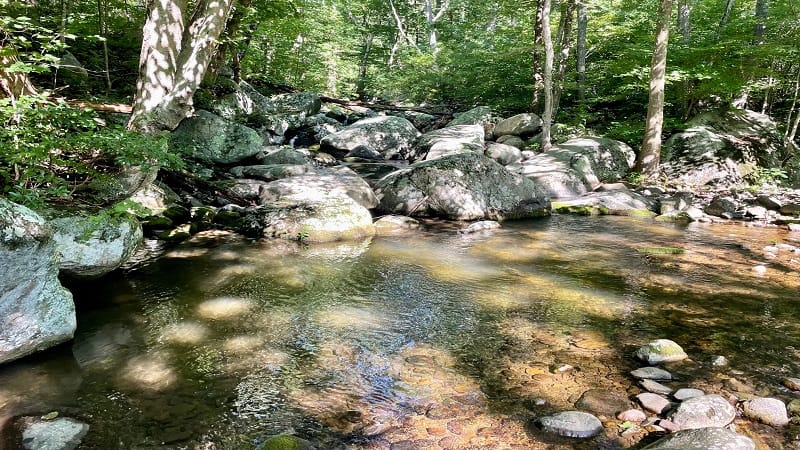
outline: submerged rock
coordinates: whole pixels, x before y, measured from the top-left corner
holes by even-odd
[[[61,285],[58,279],[59,266],[55,243],[52,238],[52,230],[39,215],[25,207],[0,198],[0,363],[7,362],[72,339],[76,326],[75,309],[70,292]]]
[[[613,416],[621,411],[630,409],[632,405],[626,396],[606,389],[591,389],[584,392],[576,402],[575,407],[579,409],[588,411],[597,414],[609,416]]]
[[[537,421],[542,430],[562,436],[566,437],[583,438],[590,438],[600,433],[603,428],[602,424],[598,418],[588,413],[577,411],[566,411],[549,416],[543,417]]]
[[[687,358],[688,356],[680,346],[673,341],[666,339],[660,339],[651,342],[637,350],[634,355],[638,359],[649,364],[654,365],[660,364],[666,362],[673,362],[682,360]]]
[[[75,216],[56,218],[50,221],[54,231],[53,237],[58,251],[61,255],[60,268],[63,273],[74,278],[89,279],[97,278],[113,271],[122,266],[132,255],[143,240],[143,232],[141,226],[133,216],[97,215],[99,216]]]
[[[715,394],[711,394],[689,399],[681,403],[670,415],[670,420],[676,424],[680,429],[692,429],[714,427],[722,427],[726,426],[734,420],[736,413],[735,408],[728,403],[723,397]]]
[[[418,229],[420,226],[420,222],[408,216],[388,215],[380,218],[374,223],[376,230],[376,234],[381,235],[390,235],[407,232]]]
[[[286,434],[282,434],[267,438],[267,439],[256,447],[256,450],[313,450],[316,448],[308,441],[295,436]]]
[[[755,450],[755,445],[751,439],[724,428],[715,427],[692,430],[680,431],[674,434],[667,436],[644,448],[644,450]]]
[[[626,189],[600,192],[592,192],[573,199],[556,201],[552,202],[553,212],[586,215],[617,215],[639,217],[652,217],[656,215],[653,202],[645,197]]]
[[[549,214],[550,201],[534,182],[511,172],[485,156],[471,153],[464,153],[412,164],[409,168],[389,174],[377,183],[376,192],[380,200],[379,209],[389,213],[406,215],[437,216],[458,220],[492,219],[497,220],[544,216]]]
[[[54,420],[43,420],[36,418],[23,418],[22,445],[25,450],[71,450],[77,448],[83,438],[89,430],[89,425],[70,418],[58,418]]]

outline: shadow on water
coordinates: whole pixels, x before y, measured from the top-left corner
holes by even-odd
[[[623,218],[592,219],[557,216],[539,221],[511,223],[495,233],[463,236],[446,229],[351,244],[302,246],[295,243],[200,239],[168,251],[157,261],[120,276],[74,289],[79,306],[79,328],[73,343],[0,370],[0,415],[37,414],[58,410],[86,421],[92,427],[81,448],[254,448],[254,440],[278,433],[294,433],[324,448],[619,448],[629,445],[611,425],[602,436],[585,442],[557,439],[538,432],[532,421],[542,415],[569,409],[588,409],[611,423],[615,413],[581,397],[587,391],[607,393],[606,401],[625,406],[641,390],[627,374],[638,365],[630,356],[636,347],[656,338],[673,338],[687,350],[693,361],[668,367],[681,378],[674,386],[698,386],[710,392],[726,391],[731,370],[710,365],[712,355],[726,355],[742,382],[773,393],[781,376],[800,373],[797,351],[800,326],[793,320],[798,284],[797,268],[787,259],[764,260],[762,240],[782,239],[734,230],[674,227]],[[647,255],[640,247],[683,247],[683,255]],[[754,273],[752,266],[767,263],[766,274]]]

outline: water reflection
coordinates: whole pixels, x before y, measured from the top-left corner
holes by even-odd
[[[775,392],[779,375],[799,375],[800,324],[794,321],[799,283],[797,255],[775,246],[792,238],[782,232],[738,227],[680,227],[621,217],[581,218],[558,216],[540,221],[511,223],[492,233],[464,237],[450,229],[432,230],[356,243],[305,246],[289,242],[251,242],[219,236],[202,237],[167,252],[161,260],[77,293],[78,300],[95,299],[82,307],[77,337],[71,346],[0,369],[0,417],[68,409],[91,422],[84,448],[253,448],[252,440],[276,433],[296,433],[326,448],[388,448],[393,444],[424,448],[552,448],[525,427],[530,416],[572,407],[583,392],[596,388],[625,398],[639,391],[626,374],[633,366],[630,349],[653,338],[670,337],[680,342],[695,361],[675,370],[711,390],[723,389],[730,371],[758,389]],[[614,433],[576,448],[619,447]],[[642,247],[679,247],[682,254],[643,254]],[[713,355],[726,355],[733,367],[719,370],[707,363]],[[757,264],[767,267],[762,276],[752,270]]]

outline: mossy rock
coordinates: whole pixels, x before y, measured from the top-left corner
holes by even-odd
[[[283,434],[270,437],[259,445],[256,450],[315,450],[315,448],[309,441],[290,435]]]

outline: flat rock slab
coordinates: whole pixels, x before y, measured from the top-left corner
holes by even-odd
[[[774,398],[757,398],[752,400],[748,401],[743,404],[743,412],[746,417],[756,420],[771,426],[778,427],[786,426],[789,422],[786,405],[781,400]]]
[[[688,400],[692,398],[699,397],[705,395],[705,392],[701,390],[692,388],[681,388],[672,395],[676,400],[683,401]]]
[[[673,389],[658,382],[650,379],[645,379],[640,382],[640,385],[646,390],[653,393],[667,395],[671,394],[673,391]]]
[[[605,389],[592,389],[585,391],[575,404],[576,408],[598,414],[612,416],[622,411],[630,409],[632,405],[625,395],[616,393]]]
[[[656,367],[644,367],[631,371],[630,374],[637,379],[664,380],[668,381],[672,380],[672,376],[670,372]]]
[[[673,362],[682,360],[688,357],[684,350],[675,342],[667,339],[657,339],[638,349],[634,355],[636,358],[651,365],[657,365],[666,362]]]
[[[700,429],[680,431],[674,434],[667,436],[644,448],[643,450],[707,450],[711,449],[718,450],[755,450],[755,445],[750,438],[743,436],[724,428],[704,428]]]
[[[22,435],[22,440],[23,448],[27,450],[71,450],[77,448],[83,437],[88,432],[89,426],[86,424],[70,418],[59,418],[51,421],[47,421],[31,418],[26,421]]]
[[[672,413],[670,418],[681,430],[714,427],[722,427],[726,426],[734,420],[736,413],[735,408],[731,405],[722,397],[714,394],[689,399],[680,404],[676,410]]]
[[[541,429],[547,432],[557,434],[564,437],[583,438],[590,438],[600,433],[603,428],[602,424],[598,418],[588,413],[577,411],[566,411],[549,416],[543,417],[538,420]]]
[[[666,410],[670,406],[670,402],[665,398],[660,395],[652,393],[646,392],[636,396],[637,399],[643,407],[649,411],[659,414]]]

